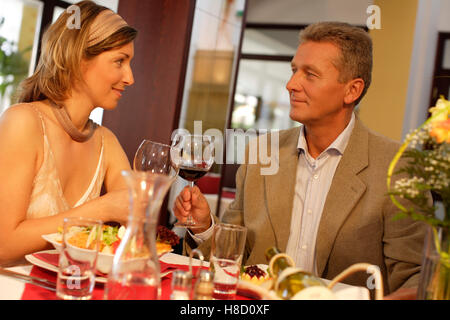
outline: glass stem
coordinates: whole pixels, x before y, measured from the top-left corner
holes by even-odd
[[[190,225],[196,224],[195,223],[193,219],[191,214],[189,212],[189,215],[188,215],[186,223]],[[189,184],[191,189],[191,193],[194,186],[195,186],[194,181],[190,181]]]

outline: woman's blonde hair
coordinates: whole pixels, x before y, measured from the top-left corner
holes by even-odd
[[[95,19],[102,11],[111,9],[95,4],[93,1],[81,1],[75,5],[79,8],[80,16],[80,28],[68,28],[68,22],[72,14],[66,11],[47,29],[43,36],[40,58],[34,74],[22,82],[19,89],[19,102],[29,102],[50,99],[56,102],[60,102],[68,98],[73,86],[76,81],[82,81],[81,68],[81,61],[91,59],[103,52],[126,45],[135,39],[137,32],[135,29],[127,25],[114,32],[111,36],[98,43],[88,46],[88,40],[90,32],[90,27]]]

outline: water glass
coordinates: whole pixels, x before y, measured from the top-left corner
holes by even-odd
[[[214,273],[214,289],[213,298],[221,300],[231,300],[235,298],[240,271],[246,239],[247,231],[246,227],[236,225],[220,223],[214,226],[211,251],[210,264],[210,268]]]
[[[88,300],[92,298],[93,291],[95,284],[96,265],[101,239],[102,221],[83,218],[71,218],[64,218],[62,244],[62,249],[59,256],[59,265],[57,279],[57,288],[56,293],[59,298],[67,300]]]
[[[191,296],[192,274],[189,272],[182,270],[175,270],[172,274],[172,293],[170,297],[171,300],[190,300]]]

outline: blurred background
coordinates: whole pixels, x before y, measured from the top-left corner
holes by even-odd
[[[101,109],[95,109],[91,116],[97,123],[107,126],[116,134],[131,162],[141,141],[147,139],[169,144],[174,128],[186,128],[193,133],[195,121],[202,121],[202,132],[214,128],[222,131],[227,142],[233,141],[250,129],[285,129],[298,125],[289,119],[289,97],[285,86],[291,74],[290,62],[296,50],[299,31],[310,23],[321,21],[343,21],[366,29],[372,37],[374,45],[374,64],[372,85],[366,96],[358,107],[359,116],[368,127],[395,140],[401,140],[410,131],[426,119],[428,109],[441,94],[449,99],[450,77],[450,0],[182,0],[95,0],[117,12],[140,32],[135,42],[135,57],[132,63],[135,83],[121,100],[117,109],[103,113]],[[69,6],[78,1],[46,0],[0,0],[0,112],[15,103],[15,91],[19,82],[33,72],[40,53],[40,40],[45,29]],[[198,184],[207,197],[213,213],[219,216],[234,197],[234,178],[238,165],[233,163],[215,164],[209,175],[199,180]],[[159,223],[169,226],[175,221],[171,211],[174,198],[186,183],[180,178],[174,185],[163,206]],[[368,29],[367,21],[373,22],[375,12],[367,9],[372,5],[378,6],[379,29]],[[226,142],[224,157],[233,145]]]

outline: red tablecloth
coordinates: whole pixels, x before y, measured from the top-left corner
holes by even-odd
[[[30,284],[26,284],[21,299],[24,300],[54,300],[59,299],[56,295],[56,293],[46,289]],[[56,273],[33,265],[30,275],[56,282]],[[170,300],[171,288],[172,274],[169,274],[162,279],[161,284],[161,300]],[[36,253],[34,256],[46,262],[56,266],[58,265],[58,254]],[[160,261],[161,272],[166,272],[166,271],[179,269],[188,271],[189,267],[186,265],[170,264]],[[102,300],[104,292],[104,284],[100,283],[96,283],[93,294],[93,300]],[[236,296],[236,299],[242,300],[248,298],[241,296]],[[199,267],[193,267],[193,272],[195,275]]]

